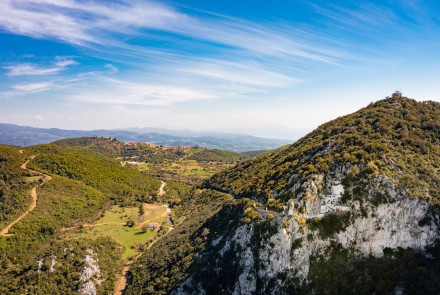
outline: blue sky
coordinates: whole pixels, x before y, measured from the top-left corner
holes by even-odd
[[[354,111],[399,89],[407,96],[420,100],[440,100],[439,68],[440,64],[440,2],[410,0],[380,1],[244,1],[153,1],[13,0],[1,0],[0,8],[0,122],[42,127],[77,129],[148,127],[236,132],[261,136],[295,139],[331,119]]]

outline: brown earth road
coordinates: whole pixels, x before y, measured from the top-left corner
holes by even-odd
[[[160,185],[158,196],[163,196],[166,192],[164,190],[165,185],[166,187],[166,182],[165,182],[161,180],[161,187]]]
[[[31,155],[30,159],[26,160],[21,166],[22,169],[31,171],[38,174],[43,176],[45,181],[41,184],[32,188],[29,192],[29,194],[31,197],[32,201],[27,210],[16,219],[5,227],[1,232],[0,235],[3,236],[10,236],[13,235],[9,233],[10,228],[20,221],[22,219],[29,213],[36,208],[37,204],[37,199],[38,197],[36,189],[37,187],[42,185],[46,182],[52,179],[52,177],[48,175],[27,168],[27,164],[36,157]],[[19,153],[23,153],[23,150],[19,150]]]

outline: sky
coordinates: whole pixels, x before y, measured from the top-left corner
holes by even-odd
[[[415,99],[440,101],[440,13],[440,1],[399,0],[367,1],[318,1],[286,0],[268,1],[258,0],[210,1],[192,0],[172,1],[108,0],[0,0],[0,122],[37,127],[89,130],[134,127],[151,127],[239,133],[272,138],[297,139],[329,120],[355,111],[398,90]]]

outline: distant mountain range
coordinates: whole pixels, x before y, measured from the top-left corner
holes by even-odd
[[[191,146],[197,145],[212,149],[214,148],[241,152],[245,151],[273,149],[292,142],[292,141],[281,139],[270,139],[238,134],[212,132],[199,132],[187,130],[173,130],[153,128],[134,128],[107,130],[92,130],[88,131],[78,130],[66,130],[54,128],[49,129],[15,125],[12,124],[0,123],[0,143],[22,146],[28,146],[52,142],[60,139],[80,137],[85,136],[114,137],[122,141],[129,142],[147,142],[165,146],[176,146],[180,145]]]

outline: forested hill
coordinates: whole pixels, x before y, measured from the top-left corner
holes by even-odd
[[[156,195],[160,185],[160,181],[156,178],[142,173],[134,169],[121,166],[119,162],[100,153],[88,150],[75,149],[53,144],[30,147],[26,151],[37,156],[28,166],[36,170],[69,178],[75,180],[79,180],[90,186],[95,188],[112,197],[121,200],[122,202],[139,201],[149,201],[152,197]]]
[[[213,188],[221,191],[230,192],[237,196],[260,197],[263,201],[275,193],[277,197],[287,201],[291,196],[289,191],[298,180],[317,173],[324,173],[334,166],[348,164],[354,167],[356,173],[358,168],[366,173],[380,173],[394,179],[418,196],[429,199],[435,203],[440,202],[440,185],[439,181],[440,157],[440,103],[430,101],[420,102],[405,97],[380,100],[352,114],[334,120],[324,124],[280,153],[263,155],[253,160],[244,162],[232,169],[218,174],[204,183],[206,187]]]
[[[101,153],[114,158],[118,157],[126,159],[131,159],[139,161],[158,162],[165,160],[176,160],[184,158],[185,159],[208,162],[221,162],[234,163],[247,158],[242,154],[235,152],[216,149],[211,149],[195,146],[171,146],[173,147],[160,146],[148,143],[137,143],[133,142],[127,143],[120,141],[115,138],[93,137],[80,137],[78,138],[64,139],[52,143],[58,145],[88,149]]]
[[[111,205],[118,205],[122,208],[129,206],[136,208],[142,203],[155,201],[161,183],[156,177],[146,175],[130,167],[124,167],[117,161],[97,152],[70,148],[51,144],[22,149],[0,145],[0,224],[2,232],[0,238],[0,294],[7,294],[109,294],[113,292],[116,276],[121,271],[121,256],[125,249],[111,237],[96,236],[84,237],[80,235],[84,224],[92,223],[103,215]],[[66,235],[64,229],[70,229],[78,234]],[[35,200],[36,206],[32,206],[31,195]]]
[[[162,130],[156,130],[152,132],[151,128],[146,134],[144,129],[135,129],[139,132],[134,132],[126,130],[92,130],[88,131],[78,130],[65,130],[53,128],[49,129],[14,125],[12,124],[0,123],[0,143],[22,146],[28,146],[47,143],[66,138],[89,137],[93,136],[104,137],[115,137],[126,142],[150,142],[158,145],[169,146],[193,146],[198,145],[206,148],[227,150],[239,152],[251,150],[264,150],[276,148],[290,142],[289,140],[263,138],[245,135],[221,133],[200,133],[186,132],[182,133]],[[166,132],[163,134],[158,131]]]
[[[203,183],[203,194],[230,193],[235,199],[206,215],[206,221],[196,229],[172,233],[175,240],[162,243],[160,248],[153,247],[150,252],[140,258],[133,268],[133,279],[127,294],[361,294],[440,294],[440,211],[440,104],[435,102],[420,102],[400,96],[378,101],[354,113],[326,123],[286,149],[273,154],[264,154],[246,161],[215,175]],[[158,254],[166,256],[165,260],[154,259]],[[206,206],[213,204],[205,198]]]

